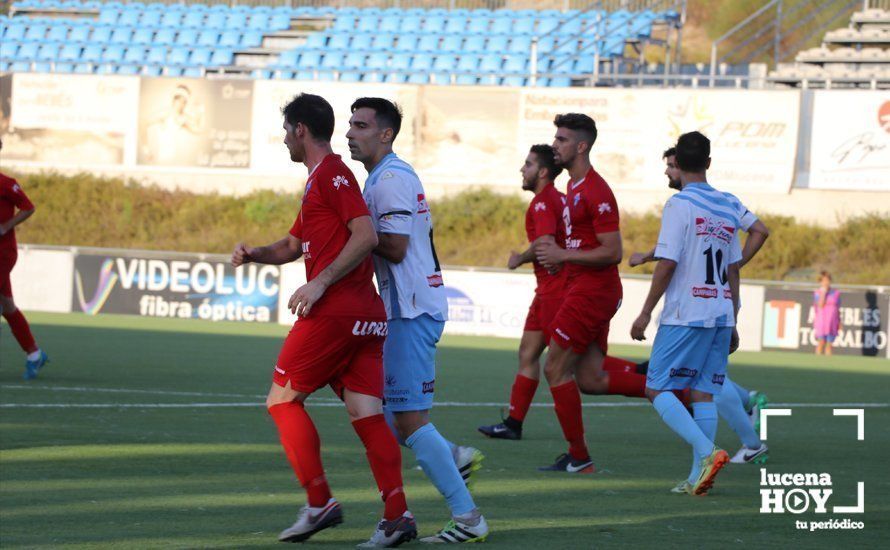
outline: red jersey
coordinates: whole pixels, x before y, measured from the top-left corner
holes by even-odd
[[[541,236],[552,235],[558,246],[565,248],[565,240],[566,236],[565,225],[562,215],[565,207],[565,197],[551,182],[538,194],[531,201],[527,210],[525,223],[528,241],[532,243]],[[554,274],[550,274],[547,269],[534,260],[534,271],[537,283],[536,294],[543,295],[558,294],[564,290],[565,280],[565,268]]]
[[[291,235],[301,240],[307,281],[311,281],[334,261],[341,252],[351,235],[346,223],[355,218],[370,215],[354,175],[342,161],[340,155],[328,154],[309,176],[304,192],[301,209],[290,231]],[[360,264],[328,288],[320,300],[312,308],[310,316],[353,316],[386,318],[383,304],[372,282],[374,270],[370,253]]]
[[[616,200],[610,187],[592,167],[581,181],[569,182],[567,189],[565,216],[566,220],[566,249],[592,250],[601,246],[596,234],[619,231],[619,214]],[[620,285],[617,265],[594,267],[567,263],[569,279],[573,282],[594,283],[598,285]]]
[[[0,223],[6,223],[14,217],[16,209],[21,210],[32,210],[34,207],[16,180],[0,173]],[[0,236],[0,250],[15,250],[16,246],[15,229],[11,230]]]

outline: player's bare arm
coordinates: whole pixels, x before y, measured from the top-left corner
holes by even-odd
[[[280,240],[268,245],[260,247],[251,247],[243,243],[239,243],[234,249],[231,260],[231,264],[235,267],[251,262],[266,264],[280,265],[294,261],[302,255],[302,244],[300,240],[289,234]]]
[[[35,212],[35,207],[27,210],[19,210],[10,220],[5,223],[0,224],[0,235],[4,235],[26,220]]]
[[[629,260],[629,267],[636,267],[655,260],[655,248],[653,248],[647,252],[636,252],[632,254]]]
[[[555,238],[553,235],[540,235],[524,252],[518,253],[512,250],[508,263],[508,268],[512,270],[515,269],[524,264],[533,262],[536,258],[535,253],[535,247],[538,245],[552,244],[557,246]]]
[[[378,243],[372,252],[392,263],[397,264],[403,261],[407,253],[409,242],[409,236],[407,235],[388,233],[377,233]]]
[[[730,354],[738,349],[739,345],[739,335],[737,330],[738,322],[738,314],[740,307],[740,262],[729,265],[727,269],[727,275],[733,302],[735,324],[733,328],[730,345]]]
[[[312,306],[323,296],[326,289],[352,270],[369,254],[378,246],[378,237],[372,222],[370,216],[361,216],[348,221],[347,226],[351,234],[349,239],[335,260],[316,277],[311,281],[297,289],[288,302],[288,306],[292,313],[302,317],[308,315]]]
[[[742,251],[742,258],[738,266],[740,268],[747,264],[756,254],[761,248],[769,236],[769,231],[766,225],[758,219],[748,230],[748,237]]]
[[[560,248],[555,242],[549,243],[535,243],[535,251],[537,259],[544,266],[549,268],[568,262],[580,265],[594,267],[602,267],[619,264],[623,258],[622,243],[620,231],[597,234],[597,240],[601,243],[599,247],[589,250],[570,250]]]
[[[652,312],[668,287],[673,276],[677,265],[676,261],[665,259],[660,259],[653,274],[650,289],[641,312],[631,327],[631,337],[635,340],[645,340],[645,331],[651,320]]]

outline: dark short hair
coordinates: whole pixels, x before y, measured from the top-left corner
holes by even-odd
[[[697,131],[693,131],[680,136],[676,146],[676,161],[679,168],[685,172],[701,172],[707,169],[708,163],[710,156],[710,140],[701,133]]]
[[[554,120],[554,125],[558,128],[565,128],[582,133],[585,141],[587,141],[591,149],[597,138],[597,129],[594,120],[586,114],[578,113],[558,114]]]
[[[669,157],[676,156],[677,151],[676,147],[670,147],[663,152],[663,156],[662,157],[663,159],[667,159]]]
[[[288,103],[282,110],[286,122],[295,127],[299,122],[307,127],[314,138],[323,141],[330,141],[333,134],[335,121],[333,109],[325,99],[317,95],[301,93]]]
[[[554,159],[554,153],[553,149],[550,145],[542,144],[531,145],[530,152],[536,155],[539,166],[547,169],[548,177],[549,179],[553,180],[561,173],[562,167],[557,166]]]
[[[379,127],[384,128],[391,128],[393,131],[393,141],[399,133],[403,116],[401,109],[398,105],[384,98],[372,97],[363,97],[355,100],[350,108],[352,113],[361,108],[369,108],[375,112],[375,118]]]

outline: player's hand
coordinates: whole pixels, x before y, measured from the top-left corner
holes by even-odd
[[[636,252],[631,255],[629,262],[629,267],[635,267],[645,264],[647,260],[646,259],[647,253]]]
[[[647,313],[643,312],[637,318],[632,325],[631,330],[631,339],[640,341],[645,340],[645,331],[649,324],[651,319],[651,315]]]
[[[308,315],[312,307],[324,294],[326,287],[316,279],[307,283],[296,290],[289,300],[288,306],[292,314],[294,313],[300,317],[304,317]]]
[[[544,241],[543,242],[539,242],[534,245],[534,252],[538,262],[549,270],[553,267],[561,264],[564,260],[563,254],[564,250],[555,243]]]
[[[511,251],[510,256],[508,260],[507,266],[509,270],[514,270],[519,267],[522,263],[520,254],[514,251]]]
[[[8,231],[7,227],[5,223],[0,223],[0,236],[5,235]]]
[[[547,268],[548,272],[550,275],[554,275],[558,273],[562,270],[563,265],[555,265]]]
[[[231,259],[232,266],[236,268],[251,261],[250,253],[252,249],[243,243],[238,243],[233,252]]]
[[[729,352],[731,354],[738,350],[739,344],[739,335],[736,327],[733,327],[730,343]]]

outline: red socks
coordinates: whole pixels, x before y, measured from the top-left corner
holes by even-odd
[[[570,381],[555,387],[551,386],[550,390],[553,398],[555,411],[565,437],[569,444],[569,454],[576,460],[589,460],[589,454],[584,437],[584,432],[580,393],[575,380]]]
[[[20,309],[16,309],[13,313],[3,313],[3,317],[6,319],[10,326],[10,330],[22,349],[27,353],[32,353],[38,350],[35,341],[31,332],[27,321]]]
[[[609,371],[608,394],[617,395],[624,395],[630,397],[645,397],[646,377],[647,376],[633,372]]]
[[[308,504],[312,507],[324,507],[332,496],[324,475],[320,452],[320,440],[314,424],[301,403],[290,402],[271,406],[268,410],[278,429],[280,440],[293,470],[307,493]]]
[[[631,361],[610,356],[605,356],[602,365],[602,369],[610,373],[615,372],[621,372],[634,373],[636,372],[637,364]]]
[[[517,374],[511,392],[509,417],[521,423],[525,418],[539,383],[540,381]]]
[[[353,421],[353,427],[365,446],[368,460],[385,505],[384,516],[385,520],[392,520],[401,517],[407,510],[406,500],[402,485],[401,465],[401,451],[393,434],[386,422],[383,413]]]

